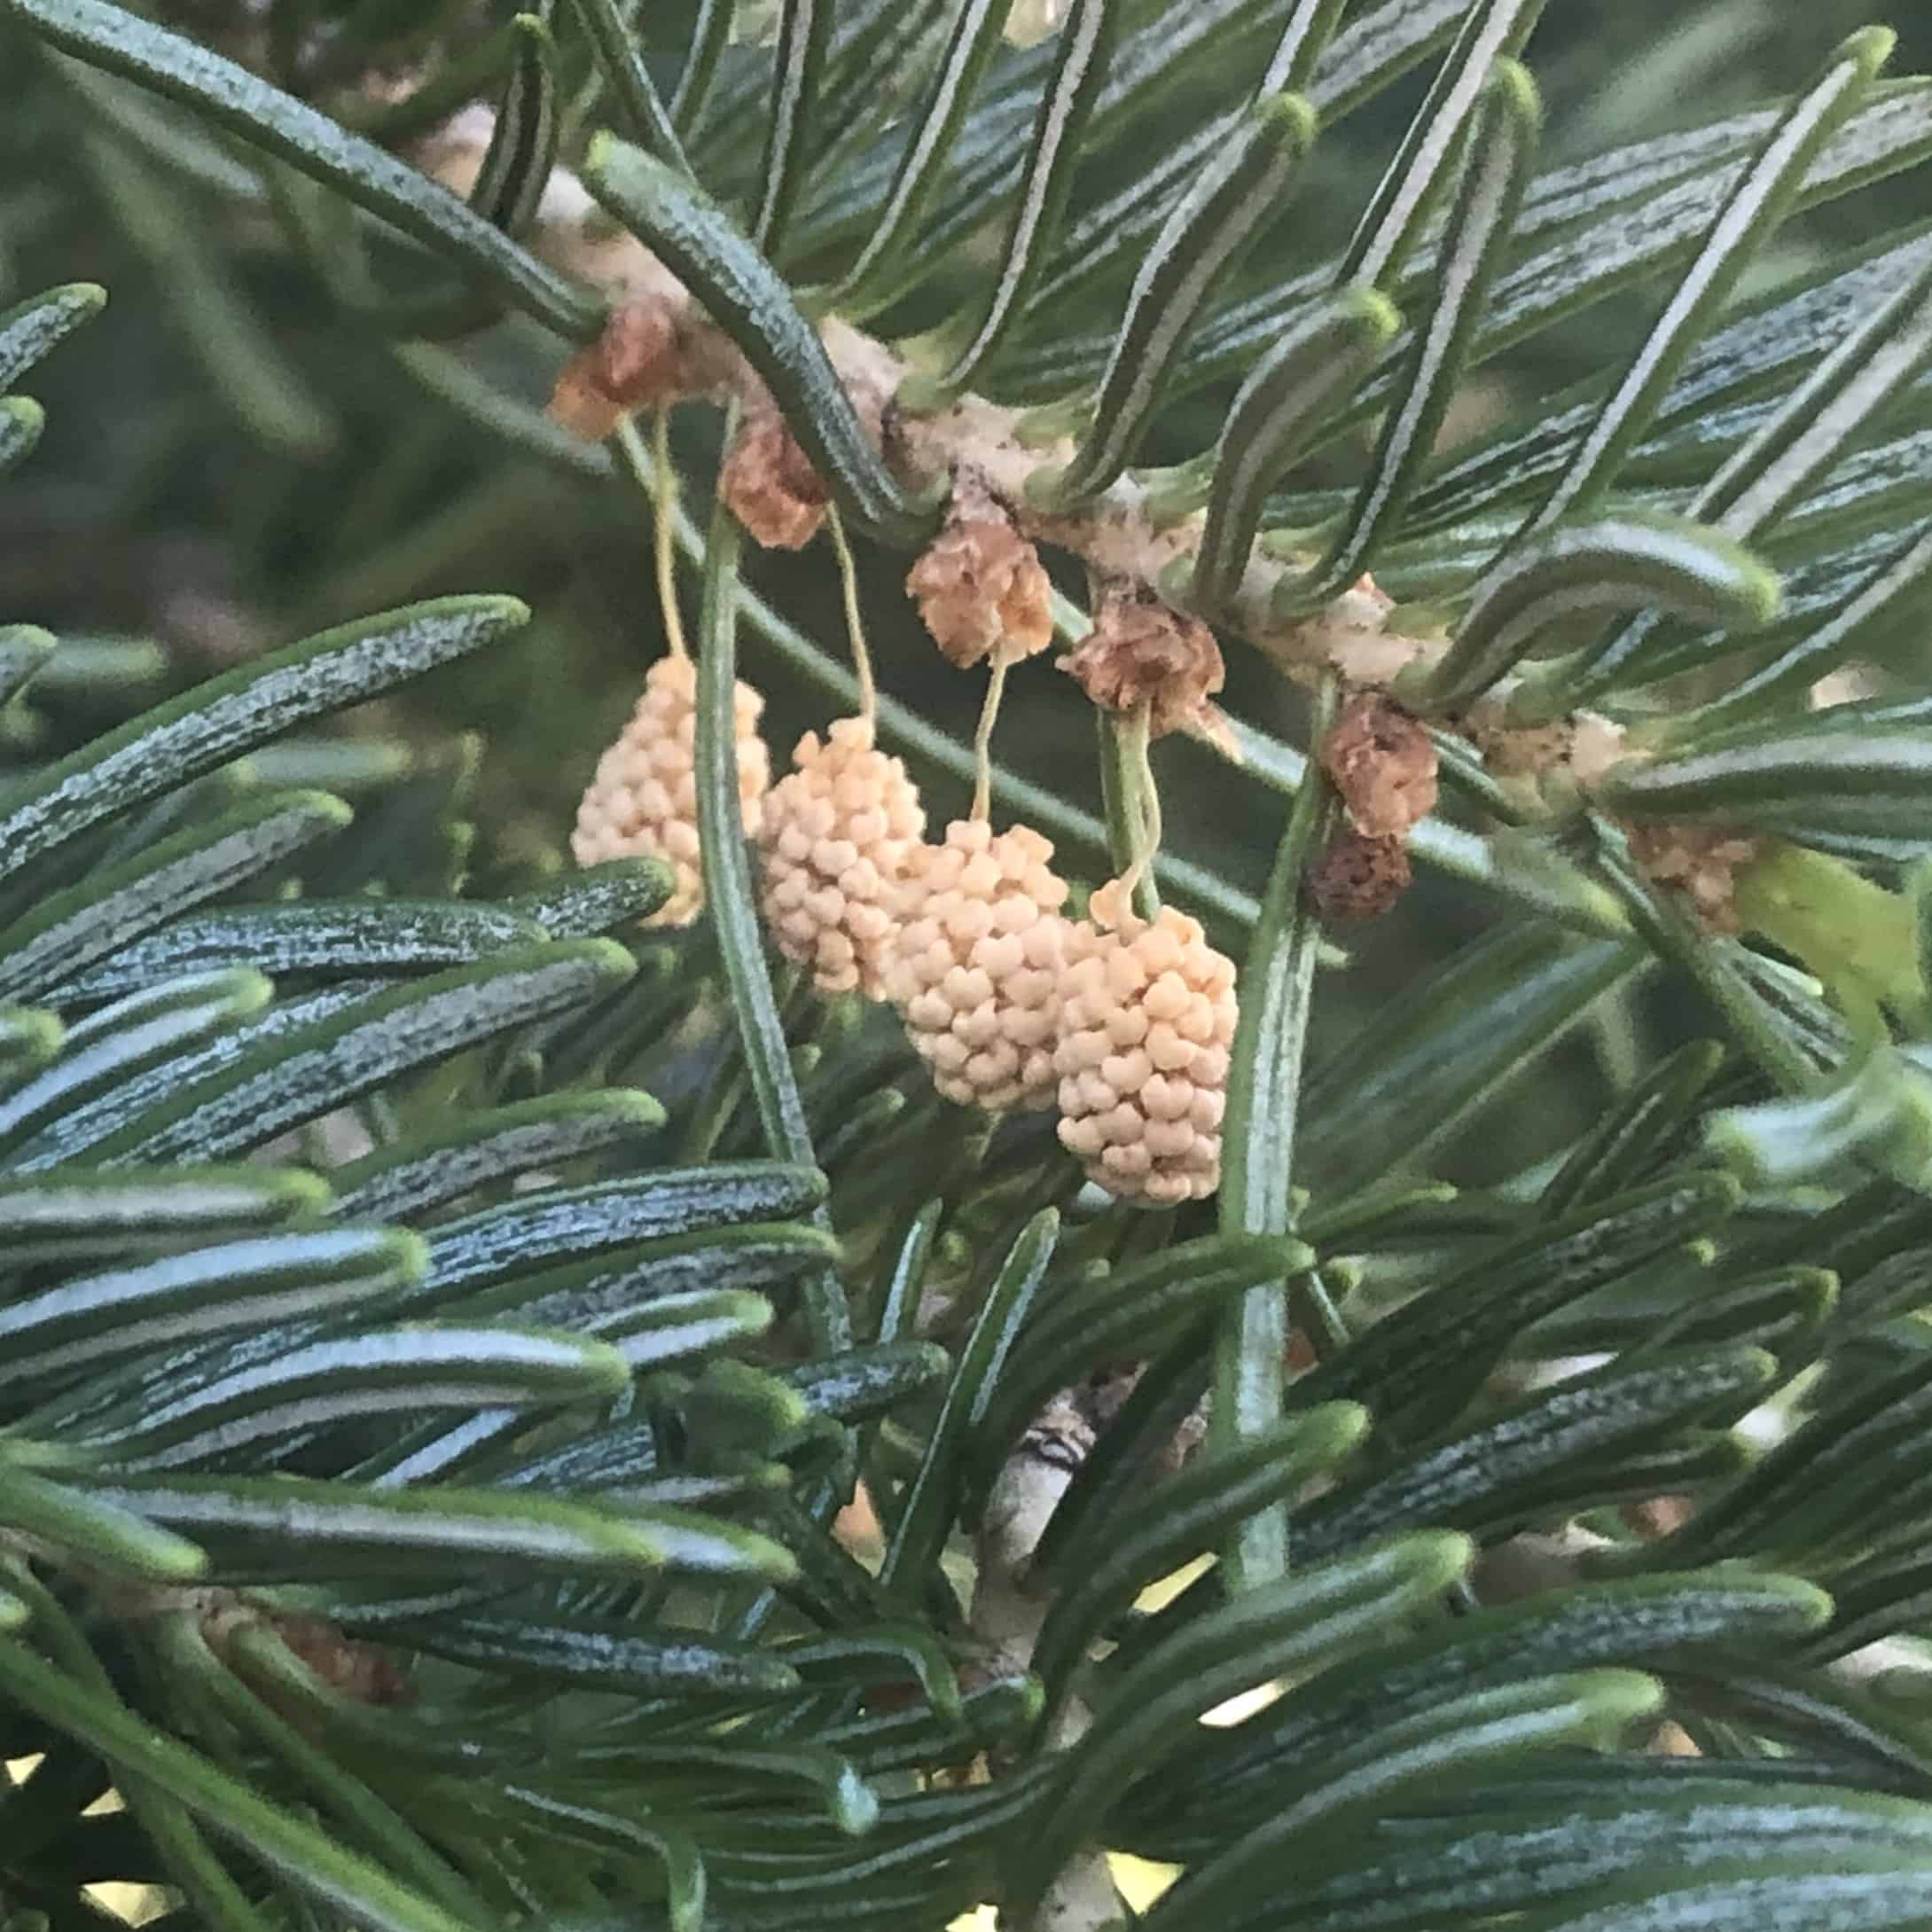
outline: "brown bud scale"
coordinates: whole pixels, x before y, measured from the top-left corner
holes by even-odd
[[[1412,882],[1412,871],[1403,836],[1372,837],[1344,824],[1309,872],[1307,884],[1311,902],[1323,919],[1334,923],[1364,923],[1381,917],[1394,906]]]
[[[1658,823],[1634,822],[1624,827],[1632,857],[1647,878],[1655,884],[1681,896],[1706,931],[1733,937],[1743,929],[1735,904],[1736,873],[1757,856],[1761,849],[1755,840],[1719,827]]]
[[[765,548],[799,550],[810,543],[824,523],[828,498],[825,486],[776,409],[749,414],[742,422],[725,455],[719,479],[719,492],[724,503],[755,543]]]
[[[1381,692],[1361,692],[1348,700],[1318,747],[1318,756],[1356,829],[1370,838],[1403,837],[1435,808],[1438,793],[1438,753],[1427,729],[1396,701]]]
[[[1218,713],[1209,701],[1224,683],[1224,665],[1218,644],[1208,625],[1176,611],[1142,586],[1115,583],[1104,591],[1097,605],[1090,634],[1058,661],[1099,708],[1125,714],[1147,706],[1150,734],[1156,739],[1176,730],[1198,730],[1211,737]]]
[[[951,507],[943,528],[910,571],[905,583],[927,630],[950,661],[963,669],[989,659],[1012,663],[1036,653],[1051,643],[1053,629],[1050,583],[1033,544],[1021,534],[1005,506],[970,475],[962,473],[955,481]]]
[[[676,326],[661,301],[633,301],[614,305],[598,340],[575,353],[558,373],[548,412],[567,428],[589,440],[600,440],[613,432],[626,415],[675,397],[684,381]]]

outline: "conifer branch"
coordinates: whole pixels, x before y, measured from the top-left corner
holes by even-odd
[[[1040,504],[1029,485],[1071,459],[1076,445],[1071,435],[1046,444],[1021,430],[1025,411],[967,392],[930,415],[889,405],[912,368],[889,343],[835,315],[819,331],[830,362],[862,415],[881,416],[885,458],[902,480],[915,487],[966,476],[1006,511],[1022,536],[1076,555],[1098,578],[1155,588],[1191,573],[1203,537],[1204,512],[1171,521],[1155,516],[1155,494],[1130,473],[1094,497],[1068,507]],[[704,314],[690,292],[646,246],[606,219],[576,175],[562,166],[554,170],[530,244],[555,267],[594,285],[613,301],[622,330],[676,345],[659,361],[651,401],[701,396],[769,408],[763,383],[722,328]],[[1395,602],[1366,575],[1311,615],[1277,615],[1276,591],[1301,571],[1256,549],[1223,614],[1229,627],[1298,682],[1313,684],[1332,672],[1351,688],[1383,688],[1441,660],[1445,640],[1390,628]],[[1568,765],[1587,780],[1623,755],[1620,728],[1591,713],[1551,726],[1521,727],[1503,716],[1506,684],[1473,712],[1482,746],[1498,767],[1521,777]],[[488,146],[490,114],[481,106],[468,111],[420,154],[421,163],[454,191],[465,191]]]

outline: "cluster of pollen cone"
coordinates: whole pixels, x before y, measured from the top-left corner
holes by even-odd
[[[990,1112],[1060,1108],[1059,1137],[1095,1181],[1120,1198],[1161,1207],[1211,1195],[1218,1183],[1223,1099],[1236,1016],[1233,964],[1208,944],[1199,923],[1170,908],[1139,919],[1117,882],[1094,894],[1088,919],[1067,917],[1068,884],[1053,872],[1052,843],[1025,825],[997,832],[980,817],[956,821],[930,843],[916,786],[901,760],[879,749],[869,720],[849,716],[799,739],[790,771],[773,784],[756,724],[762,700],[740,684],[736,719],[744,825],[763,855],[763,911],[774,943],[828,995],[855,990],[893,1005],[945,1099]],[[692,772],[694,711],[689,662],[661,660],[623,736],[604,755],[581,807],[573,848],[581,864],[627,854],[658,857],[672,867],[677,888],[654,923],[687,924],[702,907]]]

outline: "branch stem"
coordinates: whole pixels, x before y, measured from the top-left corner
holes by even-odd
[[[902,407],[890,412],[889,458],[903,473],[921,477],[968,473],[1006,508],[1022,536],[1077,556],[1093,574],[1154,586],[1187,578],[1201,546],[1205,520],[1200,512],[1177,519],[1161,512],[1157,494],[1130,473],[1086,503],[1061,507],[1036,500],[1036,481],[1072,460],[1075,439],[1044,434],[1027,412],[967,392],[929,415]],[[555,170],[529,241],[552,265],[595,285],[614,302],[653,309],[671,327],[678,345],[683,394],[755,402],[763,385],[728,336],[700,311],[689,292],[645,244],[629,234],[613,235],[573,172]],[[1298,681],[1313,684],[1331,670],[1351,687],[1386,687],[1411,665],[1431,667],[1447,649],[1442,635],[1408,635],[1389,627],[1395,602],[1366,575],[1314,614],[1278,615],[1274,593],[1304,569],[1306,559],[1282,560],[1257,545],[1220,621]],[[1582,713],[1564,729],[1515,727],[1499,716],[1490,735],[1508,744],[1510,768],[1526,772],[1574,765],[1586,778],[1622,755],[1622,731],[1602,718]],[[882,401],[898,395],[911,369],[892,346],[834,315],[819,330],[829,359],[849,395]],[[489,139],[489,116],[478,114],[460,143],[445,142],[424,158],[426,167],[459,190],[466,184]]]

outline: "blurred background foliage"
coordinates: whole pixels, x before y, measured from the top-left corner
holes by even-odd
[[[37,458],[0,482],[0,602],[14,617],[99,641],[40,696],[90,724],[321,625],[447,590],[511,591],[538,612],[524,645],[432,679],[404,702],[352,718],[372,768],[467,779],[474,887],[509,890],[560,865],[577,794],[664,644],[637,494],[579,464],[496,441],[427,387],[406,350],[343,312],[285,247],[272,219],[103,137],[74,91],[113,87],[31,56],[0,68],[0,305],[52,283],[86,278],[110,288],[109,311],[48,365],[40,387],[50,424]],[[1571,0],[1549,8],[1527,52],[1549,103],[1546,167],[1800,88],[1836,41],[1870,18],[1868,0]],[[1647,1053],[1700,1028],[1642,989],[1602,1004],[1531,1097],[1516,1091],[1477,1118],[1444,1164],[1467,1181],[1496,1181],[1571,1137]],[[1356,971],[1327,976],[1317,1023],[1332,1044],[1424,968],[1509,912],[1500,903],[1425,877],[1395,916],[1356,942]],[[1529,406],[1625,350],[1662,296],[1654,285],[1619,294],[1483,369],[1451,434]],[[1170,740],[1160,763],[1171,846],[1258,891],[1279,831],[1275,810],[1228,809],[1238,782],[1190,741]],[[1323,137],[1288,239],[1312,259],[1339,243],[1426,87],[1427,67]],[[883,685],[958,736],[968,733],[978,695],[939,661],[900,589],[903,558],[861,555]],[[1071,684],[1038,669],[1015,681],[999,732],[1003,763],[1093,807],[1090,714]],[[515,1],[314,0],[314,19],[345,16],[364,34],[387,21],[395,74],[473,46],[516,12]],[[1788,223],[1759,276],[1776,281],[1875,231],[1932,211],[1932,177],[1922,171]],[[835,576],[822,544],[798,556],[758,555],[753,580],[794,622],[836,650],[843,635]],[[454,346],[496,384],[541,403],[554,372],[555,347],[512,321]],[[747,639],[747,668],[768,692],[767,734],[780,758],[826,701]],[[1296,697],[1246,653],[1231,658],[1229,701],[1242,715],[1296,735]],[[246,0],[178,0],[154,12],[215,42],[251,28]],[[1915,9],[1898,18],[1897,74],[1932,66],[1932,16]],[[645,45],[683,46],[695,0],[641,9]],[[317,98],[380,122],[363,75],[313,76]],[[715,413],[699,410],[677,424],[681,459],[701,471],[714,458]],[[1147,153],[1177,140],[1208,104],[1182,98],[1134,141]],[[1217,420],[1227,395],[1209,389],[1166,422],[1177,439]],[[922,773],[935,819],[964,805],[961,787]],[[930,318],[911,309],[883,319],[888,335]],[[747,167],[760,132],[745,128]]]

